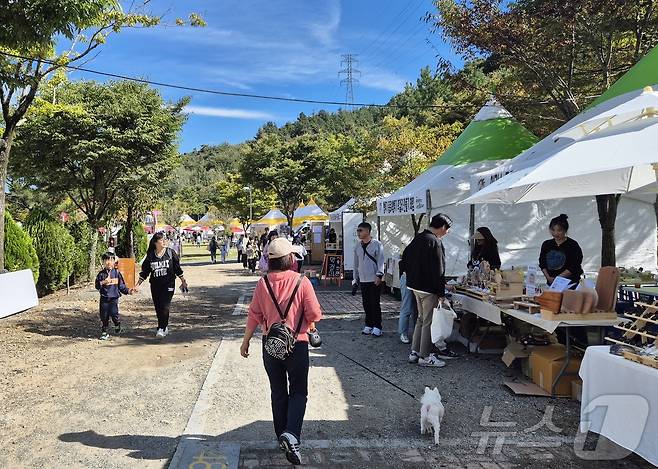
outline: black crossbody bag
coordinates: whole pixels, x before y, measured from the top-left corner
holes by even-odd
[[[285,324],[285,320],[288,314],[298,290],[304,275],[300,275],[297,283],[293,291],[284,313],[282,312],[272,288],[267,275],[263,277],[266,286],[274,304],[281,318],[281,322],[274,323],[270,327],[266,337],[264,347],[266,352],[272,357],[283,361],[293,353],[297,337],[300,331],[304,315],[300,314],[299,320],[295,331],[294,332]]]

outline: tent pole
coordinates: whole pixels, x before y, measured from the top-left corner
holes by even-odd
[[[470,238],[471,240],[474,235],[475,231],[475,205],[471,203],[470,207],[470,211],[469,230],[469,240]]]
[[[377,237],[378,241],[381,241],[381,218],[379,215],[377,218]]]
[[[427,210],[426,214],[427,218],[427,224],[428,228],[429,228],[431,220],[432,202],[431,197],[431,193],[429,189],[427,189],[426,192],[426,204]]]

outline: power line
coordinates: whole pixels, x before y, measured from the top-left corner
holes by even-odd
[[[391,22],[389,22],[381,32],[376,38],[376,39],[369,44],[363,49],[361,51],[361,55],[365,55],[368,51],[374,45],[378,42],[380,38],[382,38],[388,29],[395,25],[397,18],[403,15],[413,4],[414,0],[409,0],[405,7],[394,16]]]
[[[155,81],[118,74],[100,71],[84,67],[80,67],[68,64],[61,66],[70,70],[80,71],[107,77],[125,80],[157,86],[187,91],[209,94],[232,97],[277,101],[303,103],[318,104],[341,106],[376,107],[383,108],[419,108],[448,109],[454,106],[444,105],[408,105],[390,104],[331,101],[327,100],[294,98],[278,96],[258,94],[240,93],[194,87]],[[60,65],[50,60],[38,58],[32,58],[16,54],[0,51],[0,55],[22,60],[33,61],[40,61],[45,64]]]
[[[420,0],[418,4],[408,14],[388,35],[383,41],[376,45],[374,50],[369,54],[371,58],[377,59],[377,56],[381,55],[382,53],[386,54],[388,50],[388,43],[395,38],[395,34],[409,19],[413,17],[416,12],[422,5],[424,0]]]

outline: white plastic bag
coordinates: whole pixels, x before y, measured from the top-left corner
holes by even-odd
[[[434,308],[433,312],[431,328],[431,339],[433,344],[444,343],[446,338],[448,338],[452,333],[454,320],[457,316],[450,306],[441,302],[437,308]]]

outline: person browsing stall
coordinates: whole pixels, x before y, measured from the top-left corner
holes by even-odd
[[[575,289],[580,282],[580,278],[583,273],[582,265],[583,257],[582,250],[578,243],[567,235],[569,229],[568,216],[563,213],[550,221],[549,228],[552,238],[543,242],[540,253],[539,260],[539,265],[550,287],[556,277],[564,277],[569,279],[573,285],[569,288]]]
[[[354,284],[360,286],[365,316],[365,326],[361,334],[382,337],[382,317],[380,300],[381,294],[382,279],[384,275],[384,251],[382,243],[371,237],[372,226],[366,222],[361,222],[357,228],[357,235],[360,241],[354,248]]]
[[[487,261],[491,269],[500,269],[501,265],[497,241],[488,227],[480,227],[475,230],[473,237],[474,244],[468,266],[471,267],[479,266],[482,261]]]

